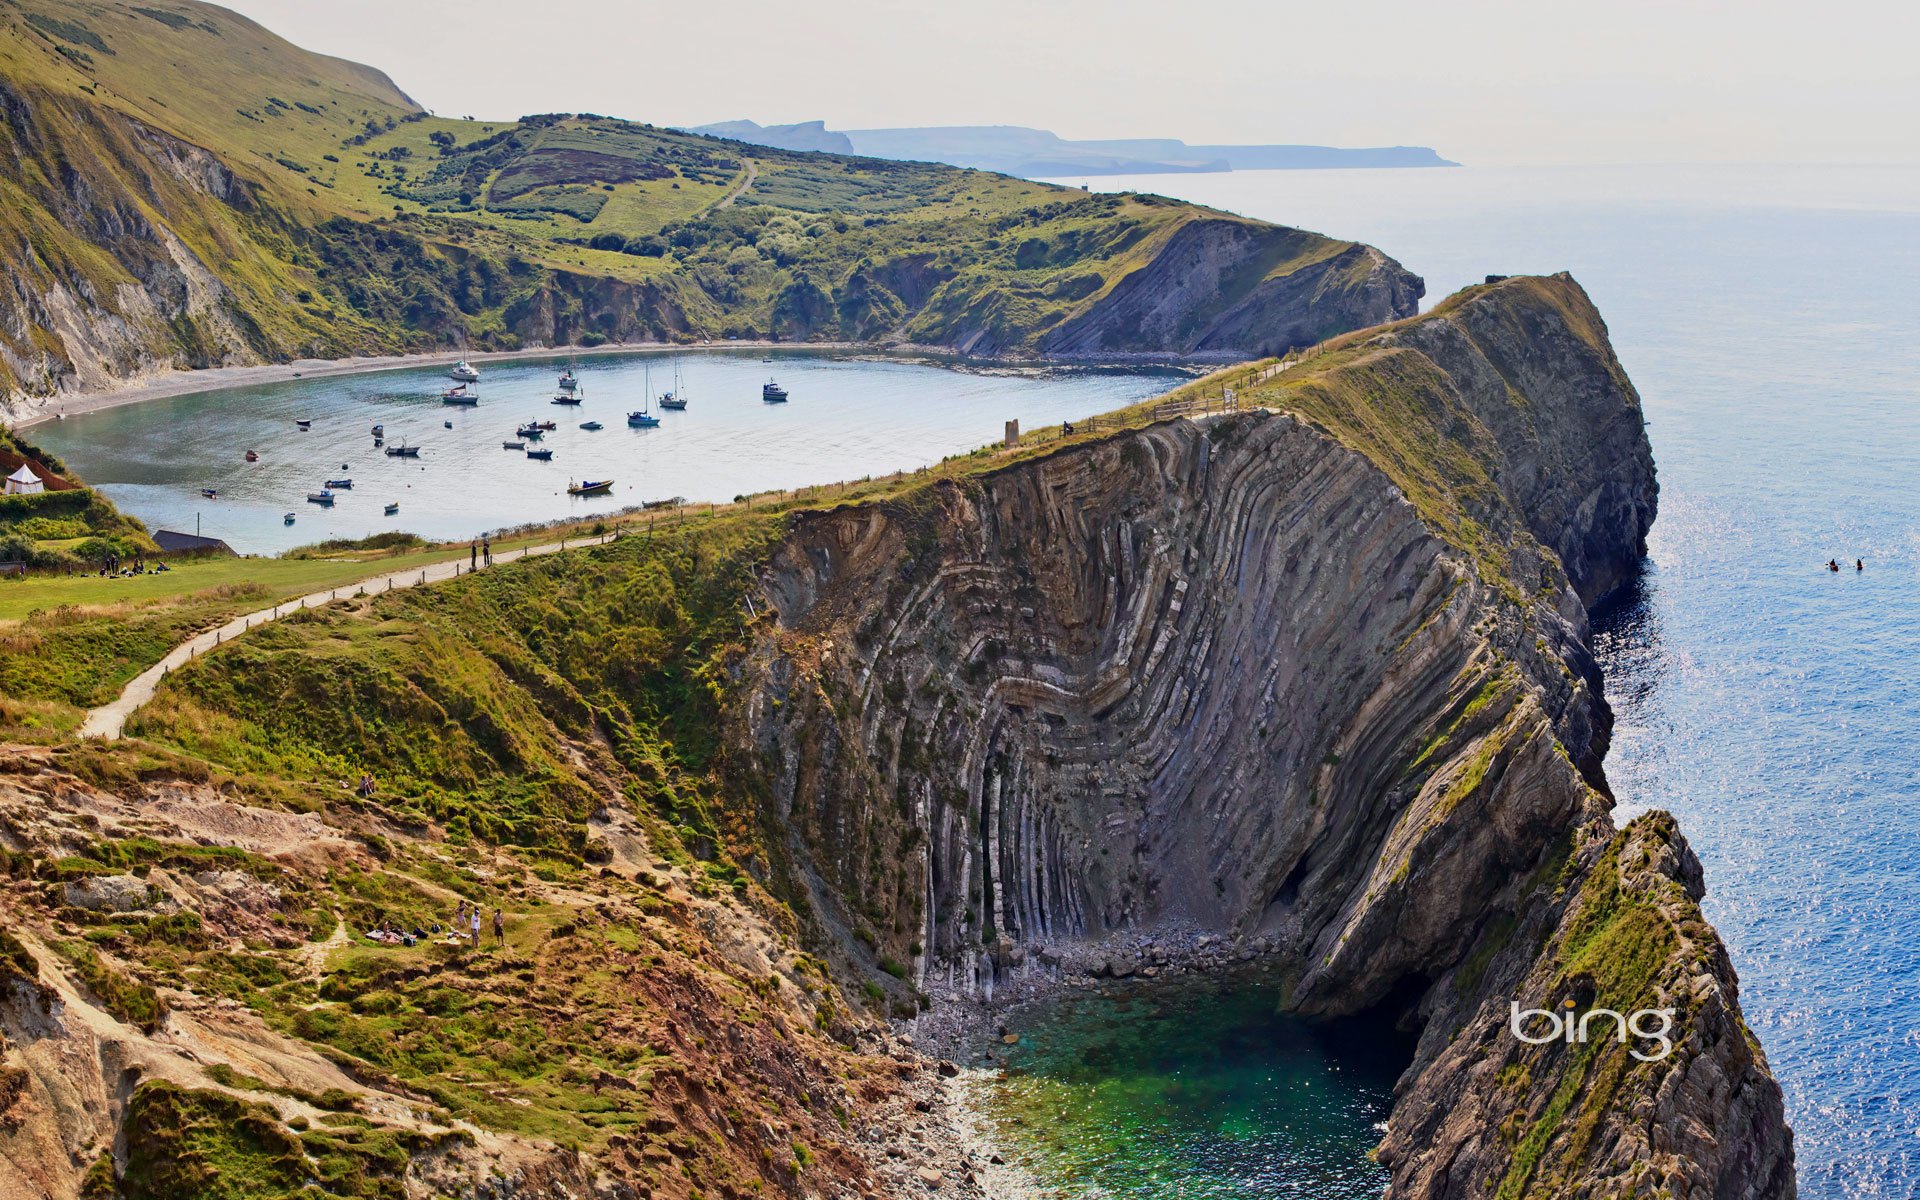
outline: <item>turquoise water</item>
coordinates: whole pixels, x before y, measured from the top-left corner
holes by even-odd
[[[963,371],[921,363],[780,350],[765,364],[760,353],[712,351],[679,355],[688,410],[659,413],[659,428],[629,428],[625,415],[673,384],[667,355],[584,356],[576,363],[585,400],[578,406],[552,405],[560,363],[483,364],[478,408],[443,406],[444,366],[294,381],[149,401],[35,426],[32,436],[151,527],[204,532],[248,553],[269,553],[317,541],[400,528],[432,538],[463,540],[488,530],[587,515],[680,495],[694,502],[727,501],[742,493],[825,483],[918,467],[998,439],[1010,418],[1029,428],[1102,412],[1162,392],[1178,380],[1169,373],[1058,371],[1051,374]],[[539,443],[554,450],[550,463],[502,449],[521,422],[550,419],[560,426]],[[373,446],[370,428],[381,423],[390,446],[402,440],[424,447],[420,459],[390,458]],[[305,502],[306,494],[343,475],[355,483],[330,509]],[[570,480],[612,478],[617,485],[607,496],[569,497]],[[785,405],[762,403],[760,388],[772,374],[791,392]],[[312,431],[298,431],[296,419],[312,419]]]
[[[1371,241],[1428,278],[1431,300],[1486,274],[1570,269],[1592,294],[1645,401],[1662,491],[1644,587],[1599,623],[1600,643],[1619,726],[1606,768],[1626,814],[1653,805],[1676,813],[1706,867],[1708,911],[1741,974],[1743,1007],[1784,1088],[1805,1198],[1920,1197],[1920,487],[1920,170],[1909,168],[1605,168],[1255,173],[1120,180],[1116,182]],[[1866,559],[1864,573],[1821,571],[1829,557]]]
[[[991,1129],[1014,1165],[1065,1196],[1197,1200],[1375,1200],[1388,1178],[1368,1157],[1391,1105],[1393,1082],[1413,1048],[1377,1031],[1305,1022],[1278,1015],[1278,989],[1250,978],[1131,983],[1015,1011],[1005,1021],[1021,1038],[1011,1047],[993,1041],[975,1063],[1005,1068],[988,1097]]]

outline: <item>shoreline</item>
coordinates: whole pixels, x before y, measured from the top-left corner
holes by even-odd
[[[907,343],[888,345],[847,341],[793,342],[743,339],[690,344],[667,342],[610,343],[590,348],[576,345],[493,351],[440,350],[396,355],[317,359],[181,370],[169,369],[131,378],[106,390],[57,393],[30,415],[0,420],[13,430],[26,430],[46,422],[118,408],[151,400],[285,382],[376,373],[467,361],[478,364],[646,354],[776,350],[827,353],[859,353],[881,358],[934,360],[950,366],[972,365],[1013,370],[1057,365],[1093,369],[1161,368],[1188,372],[1214,370],[1245,360],[1151,354],[1039,359],[970,357],[947,348]]]

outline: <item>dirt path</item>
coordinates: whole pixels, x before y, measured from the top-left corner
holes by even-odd
[[[90,710],[79,731],[79,737],[115,739],[121,736],[127,719],[152,698],[164,677],[196,657],[242,635],[251,629],[305,609],[363,593],[374,594],[448,580],[472,572],[467,563],[455,559],[423,568],[394,572],[280,602],[271,608],[245,614],[178,645],[161,660],[129,682],[112,702]],[[493,565],[563,550],[569,543],[563,541],[494,553]],[[571,545],[604,544],[616,536],[611,533],[599,537],[573,539]]]
[[[747,176],[739,185],[706,211],[713,212],[730,207],[752,187],[757,178],[757,166],[753,159],[746,159]]]

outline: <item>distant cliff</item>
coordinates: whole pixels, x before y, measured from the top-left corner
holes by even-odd
[[[1199,927],[1282,964],[1295,1010],[1402,1022],[1422,1032],[1381,1150],[1397,1195],[1431,1197],[1610,1195],[1792,1196],[1792,1153],[1778,1089],[1739,1014],[1733,968],[1699,911],[1700,870],[1669,817],[1650,816],[1616,833],[1600,765],[1610,722],[1587,641],[1586,606],[1633,574],[1655,509],[1655,478],[1637,399],[1578,285],[1561,276],[1472,289],[1425,317],[1352,336],[1259,389],[1257,411],[1118,434],[893,505],[846,509],[804,519],[777,555],[763,587],[786,632],[754,660],[755,694],[738,709],[737,753],[796,840],[793,891],[823,903],[822,927],[856,930],[877,957],[913,964],[905,986],[970,992],[1121,935]],[[1533,1046],[1508,1034],[1509,1006],[1675,1010],[1676,1050],[1646,1063],[1613,1041]]]
[[[1190,145],[1176,138],[1064,139],[1048,131],[1018,126],[958,126],[879,128],[831,131],[821,121],[765,127],[747,119],[694,127],[689,131],[790,150],[825,150],[898,160],[938,162],[1030,178],[1285,169],[1417,168],[1457,166],[1426,146],[1347,148],[1310,145]]]

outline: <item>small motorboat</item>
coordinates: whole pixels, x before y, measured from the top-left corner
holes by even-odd
[[[788,391],[771,379],[763,385],[762,394],[763,401],[769,403],[785,403],[789,397]]]
[[[384,513],[389,516],[398,514],[400,506],[398,502],[389,502],[384,507]]]
[[[297,419],[295,422],[297,428],[303,431],[307,431],[311,429],[313,423],[311,419]]]
[[[599,431],[604,428],[603,423],[593,420],[581,423],[579,428],[586,431]]]
[[[631,412],[627,415],[627,422],[630,427],[643,428],[657,427],[661,423],[659,417],[650,414],[642,410]]]
[[[462,359],[452,367],[448,373],[449,378],[461,383],[471,383],[478,382],[480,377],[479,372],[466,361]]]
[[[540,422],[530,423],[536,428],[543,431],[553,431],[557,429],[557,423],[552,421]]]
[[[389,457],[418,458],[420,454],[421,448],[417,446],[410,446],[403,443],[402,444],[385,448],[385,454]]]
[[[307,493],[307,502],[328,506],[334,505],[335,495],[330,490],[323,490],[318,492]]]
[[[384,432],[384,425],[380,423],[376,423],[371,428],[371,434],[377,438],[383,436]]]
[[[553,397],[551,403],[557,405],[580,405],[583,401],[583,395],[576,391],[558,394]]]
[[[611,479],[596,481],[584,480],[577,483],[570,483],[567,490],[570,495],[580,495],[603,494],[610,491],[615,481]]]
[[[353,481],[349,478],[342,478],[340,479],[333,479],[326,481],[325,488],[336,490],[351,490],[353,486]]]
[[[525,452],[527,458],[542,461],[550,461],[554,452],[549,448],[540,448],[538,449],[529,449]]]
[[[574,391],[578,386],[578,380],[571,368],[566,368],[560,376],[557,382],[557,387],[563,391]]]
[[[538,439],[543,436],[544,430],[542,426],[532,423],[516,428],[516,437],[526,439]]]
[[[771,364],[774,360],[771,355],[766,355],[760,361],[764,364]]]
[[[453,429],[453,424],[450,420],[442,422],[445,429]]]
[[[290,526],[296,523],[296,514],[290,511],[284,514],[283,521],[284,524]]]
[[[199,493],[204,497],[209,499],[216,498],[218,494],[217,489],[209,488],[202,488]]]
[[[478,394],[466,384],[462,384],[442,394],[443,403],[451,405],[477,406],[479,402]]]
[[[257,451],[249,450],[245,454],[245,461],[250,463],[259,462],[259,457]]]
[[[503,449],[510,450],[523,450],[526,444],[524,440],[516,440],[512,441],[503,441]]]

